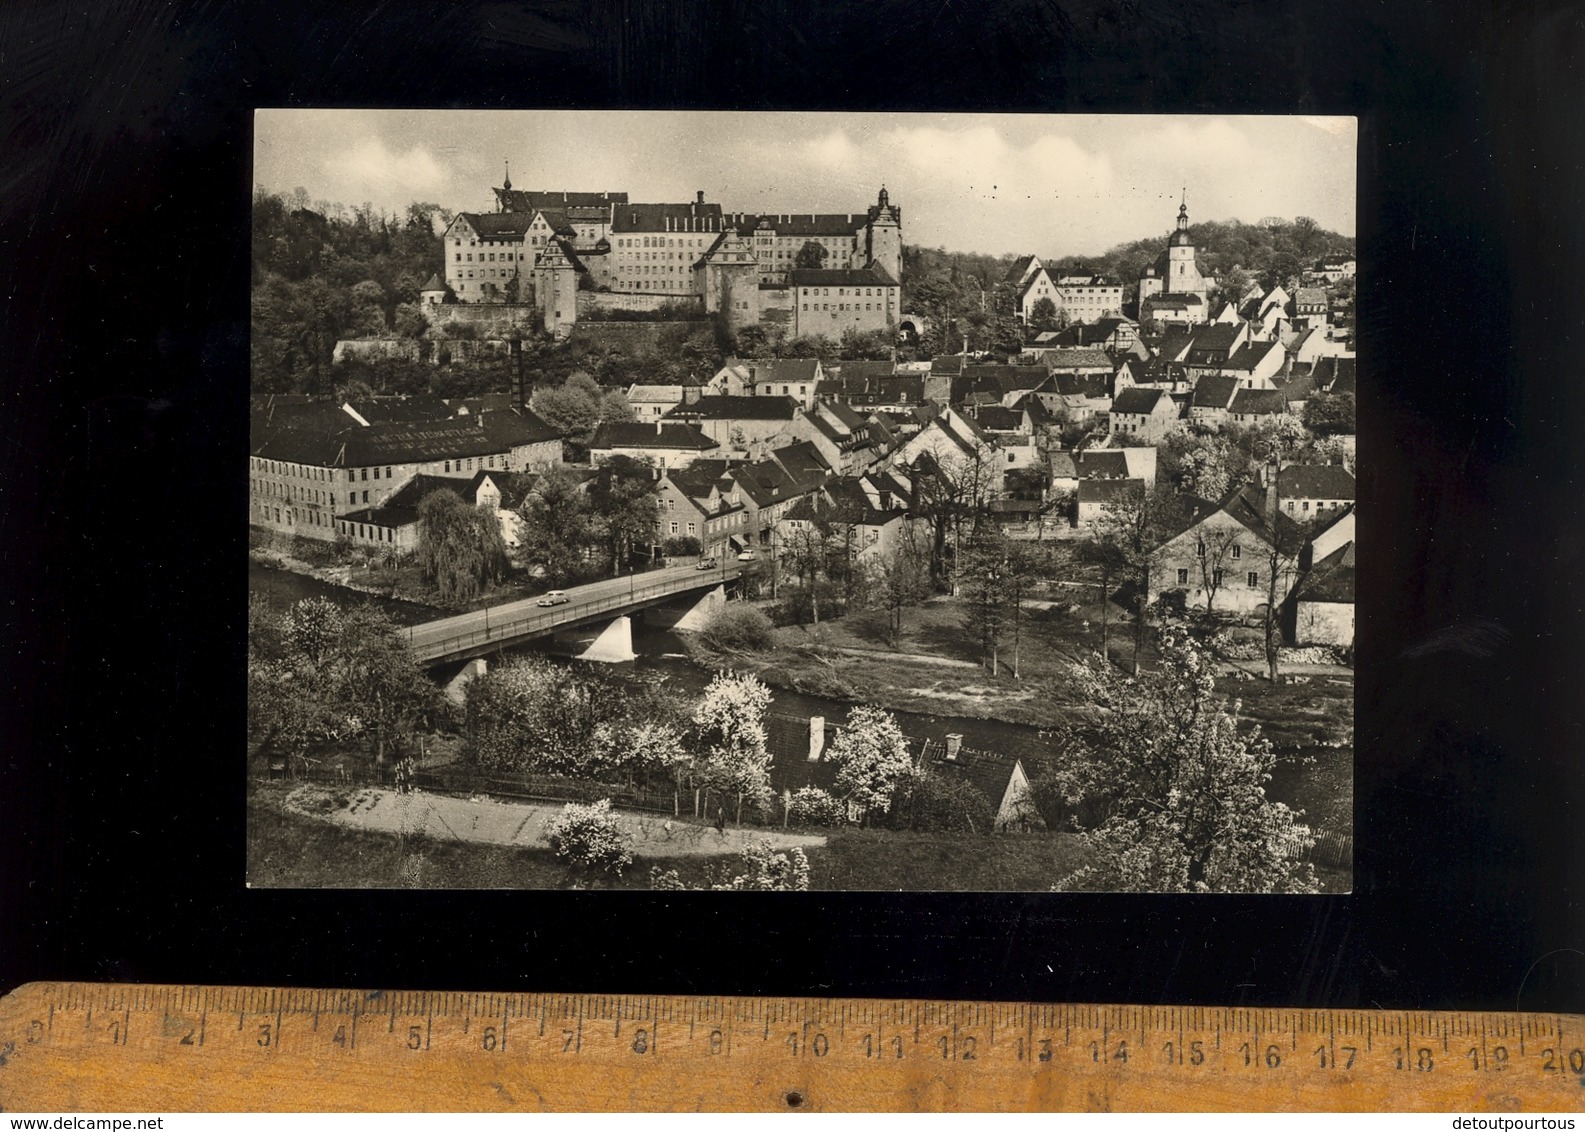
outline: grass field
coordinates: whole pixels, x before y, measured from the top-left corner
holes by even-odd
[[[288,812],[280,805],[289,788],[276,784],[257,783],[248,801],[247,881],[252,887],[321,888],[564,889],[577,886],[593,889],[649,889],[649,866],[676,870],[683,881],[696,886],[732,876],[739,862],[735,856],[645,859],[619,879],[570,869],[545,849],[501,847],[361,831]],[[852,829],[829,832],[827,846],[809,850],[811,890],[837,891],[1043,892],[1084,864],[1082,848],[1070,834],[1040,833],[987,836],[922,834]],[[1316,869],[1325,891],[1348,891],[1348,870]]]

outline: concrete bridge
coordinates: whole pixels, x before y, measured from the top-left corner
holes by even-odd
[[[567,603],[543,608],[534,597],[415,625],[406,630],[415,655],[422,664],[430,665],[482,656],[509,645],[601,621],[610,623],[583,655],[586,659],[616,661],[633,659],[630,614],[689,595],[698,597],[697,605],[677,623],[681,629],[697,628],[725,598],[725,586],[739,575],[739,563],[729,560],[709,570],[680,566],[566,588]]]

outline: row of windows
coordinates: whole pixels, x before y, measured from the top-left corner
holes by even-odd
[[[634,237],[632,238],[619,238],[616,242],[616,247],[647,248],[655,247],[660,248],[676,247],[691,248],[699,248],[705,246],[705,240],[684,240],[665,237]]]
[[[1246,575],[1246,582],[1249,588],[1257,588],[1260,584],[1260,574],[1256,571],[1249,571]],[[1212,570],[1211,587],[1220,587],[1223,581],[1223,571],[1219,569]],[[1177,584],[1182,585],[1187,585],[1189,581],[1189,571],[1185,568],[1178,568],[1177,573]]]
[[[1230,557],[1234,560],[1239,560],[1241,557],[1241,546],[1237,544],[1233,544],[1230,548]],[[1206,552],[1206,548],[1203,540],[1197,543],[1196,553],[1198,557],[1205,557]]]
[[[851,289],[854,297],[877,297],[884,294],[890,301],[895,294],[895,290],[890,288],[869,287],[861,288],[856,287]],[[800,298],[809,297],[830,297],[832,289],[828,287],[822,288],[800,287]],[[837,294],[839,298],[848,295],[849,289],[845,287],[837,287]]]
[[[1345,506],[1345,501],[1334,501],[1328,502],[1316,501],[1314,510],[1318,513],[1327,510],[1337,510]],[[1291,500],[1286,503],[1286,511],[1291,514],[1295,512],[1295,502]],[[1308,512],[1312,509],[1310,500],[1303,500],[1302,505],[1302,512]]]
[[[817,303],[812,305],[815,311],[829,310],[834,311],[839,310],[846,311],[850,308],[848,303],[839,304]],[[882,305],[878,303],[865,303],[863,307],[864,311],[881,311]],[[805,302],[801,308],[808,312],[811,308],[811,304]],[[851,304],[851,309],[855,311],[859,309],[858,303]]]
[[[292,476],[327,482],[333,478],[333,470],[324,467],[302,465],[256,457],[249,458],[254,470],[271,474]],[[346,470],[348,483],[360,479],[366,481],[370,478],[370,468],[350,469]],[[384,466],[384,477],[388,479],[393,478],[393,466]],[[381,477],[381,468],[373,467],[373,478],[377,480]]]
[[[454,262],[473,262],[473,255],[469,253],[456,253]],[[480,253],[479,262],[497,262],[497,253],[489,253],[487,261],[485,253]],[[500,261],[514,262],[514,253],[500,253]],[[522,262],[525,258],[525,253],[520,252],[515,254],[515,262]]]
[[[372,541],[394,542],[394,531],[390,529],[371,524],[355,523],[344,521],[338,521],[337,526],[338,532],[350,537],[354,536]]]
[[[301,500],[305,502],[324,503],[332,503],[331,493],[297,485],[275,483],[270,481],[250,478],[252,493],[256,495],[270,495]]]

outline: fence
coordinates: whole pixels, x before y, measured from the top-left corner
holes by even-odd
[[[492,797],[520,801],[559,802],[588,802],[608,798],[619,807],[669,814],[673,812],[675,797],[671,790],[658,791],[628,784],[599,782],[529,774],[502,779],[466,766],[418,769],[406,779],[414,788],[449,794],[486,794]],[[398,777],[393,767],[356,767],[343,764],[336,767],[297,764],[288,769],[279,763],[271,765],[271,775],[287,774],[296,781],[346,787],[373,786],[395,787]]]
[[[1301,854],[1301,859],[1310,863],[1335,867],[1351,867],[1353,859],[1353,834],[1325,831],[1315,835],[1315,843]]]

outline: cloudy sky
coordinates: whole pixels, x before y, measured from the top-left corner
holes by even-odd
[[[260,110],[256,117],[255,182],[276,193],[304,187],[312,199],[400,212],[412,200],[433,201],[456,211],[491,210],[507,159],[516,188],[626,191],[633,202],[692,201],[696,190],[733,212],[861,212],[883,182],[903,212],[905,241],[963,251],[1085,255],[1169,230],[1183,189],[1194,220],[1311,216],[1325,228],[1352,236],[1355,223],[1356,126],[1353,118],[1277,117],[469,111]]]

